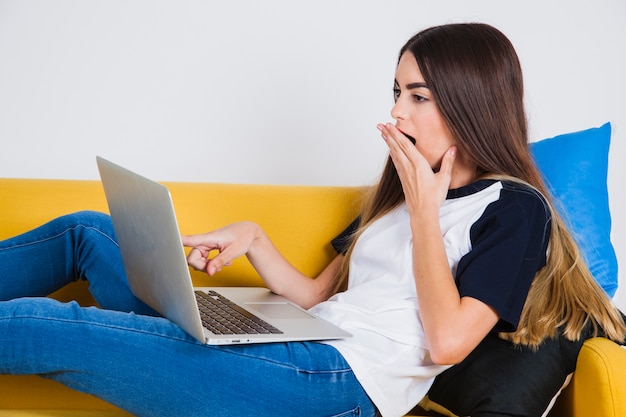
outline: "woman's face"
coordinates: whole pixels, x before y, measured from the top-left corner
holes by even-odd
[[[420,153],[424,156],[434,170],[438,170],[444,153],[453,145],[457,145],[451,133],[444,122],[420,71],[416,61],[412,53],[407,51],[401,57],[396,72],[394,87],[394,94],[395,104],[392,109],[391,116],[395,119],[397,128],[408,137],[415,140],[415,144]]]

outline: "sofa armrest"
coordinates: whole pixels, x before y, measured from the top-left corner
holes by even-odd
[[[571,382],[561,395],[550,417],[587,417],[591,416],[614,417],[626,417],[626,349],[605,338],[593,338],[584,343],[578,356],[576,369]]]

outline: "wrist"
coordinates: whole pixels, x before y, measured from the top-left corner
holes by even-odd
[[[410,225],[412,233],[414,246],[420,240],[428,242],[428,240],[436,238],[442,238],[441,229],[439,221],[439,213],[432,212],[430,213],[422,212],[416,216],[410,216]]]
[[[417,228],[427,227],[431,225],[435,225],[439,226],[439,214],[440,206],[423,206],[418,209],[411,210],[409,211],[410,225]]]
[[[261,226],[253,222],[246,222],[246,225],[249,230],[250,242],[247,253],[248,256],[253,256],[255,252],[259,251],[259,247],[263,246],[263,242],[267,237]]]

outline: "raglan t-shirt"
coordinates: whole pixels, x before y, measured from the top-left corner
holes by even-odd
[[[436,375],[448,368],[432,362],[421,322],[413,274],[412,238],[407,207],[402,204],[370,225],[359,237],[352,252],[348,289],[313,307],[311,311],[352,333],[352,338],[325,342],[338,349],[350,365],[357,378],[383,416],[402,416],[425,396]],[[449,265],[461,295],[475,298],[492,307],[501,317],[493,331],[512,331],[516,328],[528,290],[536,272],[545,265],[547,245],[550,231],[550,216],[545,201],[539,193],[526,186],[512,182],[481,180],[464,187],[450,191],[440,210],[440,223]],[[339,253],[343,252],[349,243],[352,230],[358,226],[356,222],[332,242]]]

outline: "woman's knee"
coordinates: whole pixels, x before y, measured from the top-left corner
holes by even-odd
[[[65,228],[69,228],[84,227],[96,229],[104,233],[113,237],[114,235],[114,230],[111,218],[109,215],[101,212],[86,210],[65,215],[58,218],[55,221],[62,223]]]

